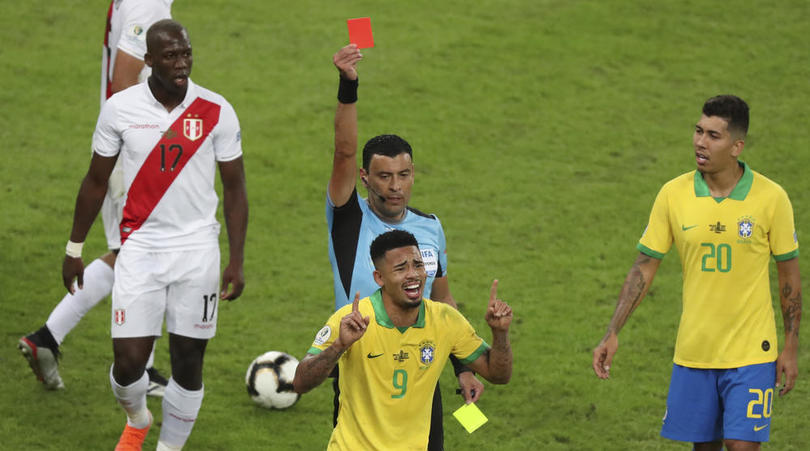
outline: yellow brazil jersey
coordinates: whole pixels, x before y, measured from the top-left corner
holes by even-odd
[[[696,171],[681,175],[665,184],[659,192],[652,209],[648,225],[638,244],[639,251],[656,258],[663,258],[674,242],[681,259],[683,275],[683,304],[674,357],[675,364],[695,368],[731,368],[774,361],[777,357],[777,338],[769,282],[769,260],[771,255],[779,262],[798,256],[798,243],[794,227],[792,206],[786,193],[779,185],[740,163],[745,172],[730,195],[721,199],[713,198],[700,172]]]
[[[371,296],[360,300],[358,309],[362,316],[370,316],[370,323],[364,335],[349,348],[339,359],[340,404],[337,424],[330,438],[328,450],[425,450],[427,446],[433,394],[440,375],[451,353],[466,364],[476,359],[489,348],[460,313],[448,305],[423,299],[416,324],[406,328],[395,328],[387,314],[379,290]],[[317,335],[308,353],[316,354],[328,348],[338,337],[341,318],[351,312],[352,305],[346,305],[334,313]]]

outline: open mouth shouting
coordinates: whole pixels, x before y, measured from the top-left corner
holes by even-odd
[[[403,284],[403,289],[405,293],[409,300],[416,301],[420,301],[421,297],[423,285],[421,281],[417,280],[415,281],[409,281]]]

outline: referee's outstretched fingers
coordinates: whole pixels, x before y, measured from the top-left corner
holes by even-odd
[[[348,44],[333,55],[333,63],[338,69],[342,77],[349,80],[355,80],[358,78],[356,68],[356,63],[362,59],[362,54],[355,44]]]

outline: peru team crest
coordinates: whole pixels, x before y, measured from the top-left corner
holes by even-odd
[[[753,233],[755,224],[753,218],[749,216],[745,216],[738,219],[737,226],[738,224],[738,234],[740,238],[746,239],[751,237]]]
[[[433,342],[429,341],[424,341],[419,344],[419,360],[422,365],[429,366],[431,365],[435,358],[435,346]]]
[[[116,325],[123,325],[125,322],[125,310],[123,309],[115,309],[114,312],[114,321]]]
[[[183,133],[186,138],[192,141],[199,139],[203,134],[203,120],[199,118],[189,118],[191,117],[183,119]]]

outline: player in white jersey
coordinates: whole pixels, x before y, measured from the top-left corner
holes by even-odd
[[[116,164],[110,179],[109,186],[101,211],[109,252],[93,261],[84,271],[84,278],[79,280],[81,288],[75,287],[72,293],[67,293],[51,313],[46,322],[39,330],[19,339],[18,347],[37,376],[48,389],[59,389],[64,387],[58,368],[59,347],[67,335],[88,311],[111,293],[114,280],[114,264],[121,244],[119,230],[123,200],[123,184],[120,164]],[[171,5],[173,0],[112,0],[108,10],[105,30],[101,70],[101,106],[115,93],[145,80],[151,70],[143,62],[146,51],[145,33],[147,29],[159,20],[171,17]],[[150,380],[149,395],[162,397],[167,381],[153,366],[153,354],[150,354],[147,370]]]
[[[193,58],[187,31],[177,21],[160,20],[148,30],[145,61],[153,70],[147,81],[116,94],[103,106],[93,137],[93,158],[77,197],[74,221],[63,267],[63,282],[70,291],[75,278],[82,276],[81,244],[101,206],[116,159],[122,162],[125,202],[120,229],[122,244],[115,267],[112,325],[114,360],[109,376],[114,394],[127,415],[127,424],[116,449],[140,449],[153,419],[145,404],[148,378],[144,368],[165,316],[172,363],[172,376],[166,388],[162,404],[163,417],[158,450],[181,449],[194,426],[203,398],[202,364],[207,341],[215,335],[218,299],[235,300],[245,287],[242,266],[248,211],[239,125],[234,109],[222,96],[196,85],[189,79]],[[218,200],[214,185],[217,165],[222,179],[224,212],[229,240],[229,260],[219,285],[219,226],[215,216]]]

